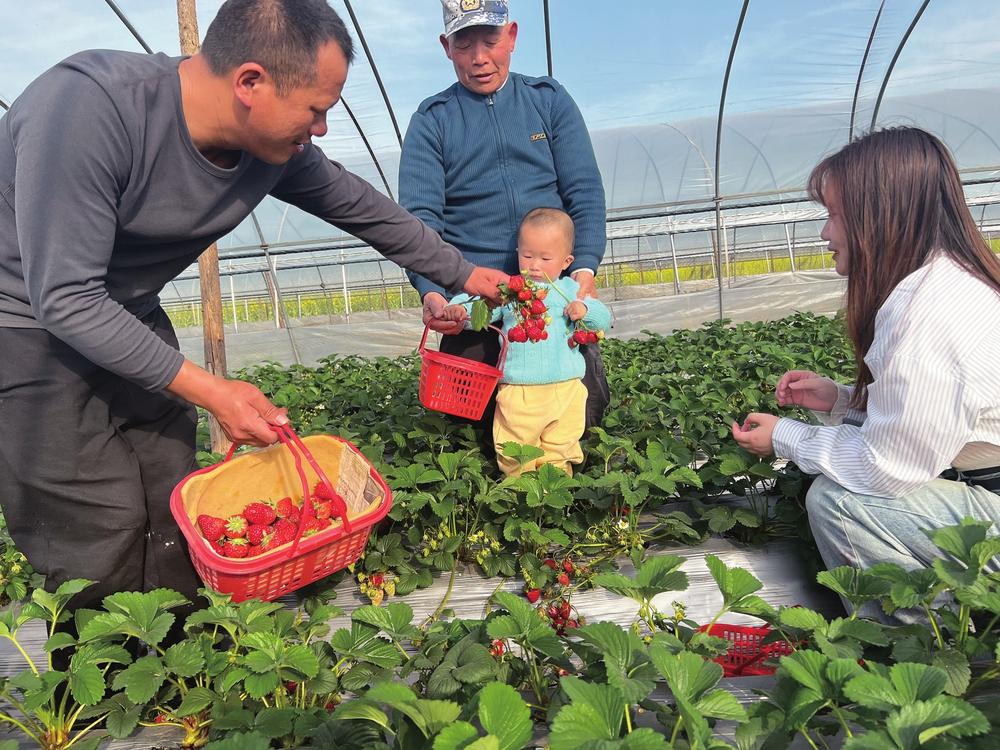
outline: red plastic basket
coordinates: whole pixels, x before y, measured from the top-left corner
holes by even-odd
[[[729,651],[724,655],[714,660],[722,666],[726,677],[771,675],[775,672],[774,668],[763,663],[768,659],[792,653],[794,649],[784,640],[761,644],[762,640],[772,631],[769,626],[757,627],[718,623],[706,629],[710,635],[722,638],[730,642]]]
[[[384,480],[352,443],[334,436],[322,435],[300,439],[288,426],[275,428],[281,443],[233,458],[234,445],[224,461],[188,475],[172,490],[170,509],[187,542],[194,567],[204,582],[211,588],[231,595],[236,602],[255,597],[269,601],[355,563],[363,552],[372,527],[388,514],[393,494]],[[294,540],[256,557],[237,559],[223,557],[214,550],[194,525],[201,512],[222,517],[240,513],[247,503],[261,497],[279,498],[300,493],[304,499],[299,528]],[[303,537],[306,522],[313,516],[310,488],[319,482],[351,500],[353,517],[344,501],[332,510],[333,525],[313,536]],[[325,471],[313,455],[314,451],[326,467]],[[328,473],[339,481],[331,483]],[[303,456],[309,466],[303,467]]]
[[[427,408],[456,416],[476,420],[480,419],[493,392],[502,375],[508,346],[507,338],[498,327],[489,326],[501,336],[502,346],[496,367],[472,360],[425,348],[429,327],[425,326],[419,349],[422,361],[419,385],[419,400]]]

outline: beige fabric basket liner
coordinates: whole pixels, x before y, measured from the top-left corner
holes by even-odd
[[[302,486],[291,451],[283,444],[277,443],[266,448],[240,454],[212,471],[191,478],[182,489],[183,506],[190,521],[197,528],[197,516],[206,514],[224,518],[241,513],[248,503],[258,500],[277,501],[288,496],[297,502],[302,501]],[[383,500],[383,493],[375,479],[371,477],[368,463],[345,443],[329,436],[310,436],[301,439],[337,491],[344,497],[350,520],[375,509]],[[311,492],[320,478],[303,456],[301,462]],[[333,515],[330,520],[337,526],[337,518]]]

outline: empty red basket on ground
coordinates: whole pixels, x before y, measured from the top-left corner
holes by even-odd
[[[707,628],[708,634],[728,640],[730,645],[727,653],[714,660],[722,666],[726,677],[772,675],[776,669],[764,663],[768,660],[792,653],[793,649],[787,641],[780,640],[762,644],[762,640],[772,632],[770,626],[745,626],[718,623]]]

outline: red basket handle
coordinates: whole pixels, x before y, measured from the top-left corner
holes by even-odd
[[[502,340],[502,345],[496,367],[502,374],[504,367],[507,353],[508,343],[508,339],[502,330],[499,327],[492,325],[487,326],[498,333]],[[425,325],[422,338],[418,350],[422,356],[426,350],[426,341],[430,329],[429,325]]]
[[[295,555],[305,529],[306,520],[313,517],[312,494],[302,464],[303,455],[330,493],[331,497],[332,512],[340,517],[345,532],[350,534],[352,530],[345,501],[335,489],[326,474],[316,461],[309,450],[289,425],[272,425],[271,429],[275,431],[280,442],[288,448],[293,457],[303,490],[303,511],[300,515],[299,525],[293,545],[284,557],[290,558]],[[224,460],[229,462],[237,447],[234,442],[230,447]]]

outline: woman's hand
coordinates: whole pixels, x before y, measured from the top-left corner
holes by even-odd
[[[780,417],[761,413],[752,413],[747,415],[742,425],[734,421],[732,425],[732,434],[737,443],[743,448],[749,452],[762,457],[773,455],[774,451],[772,439],[773,430]]]
[[[831,379],[810,371],[793,370],[785,373],[778,382],[775,393],[778,404],[783,407],[790,406],[798,406],[815,411],[824,412],[830,412],[835,406],[839,393],[836,383]]]

